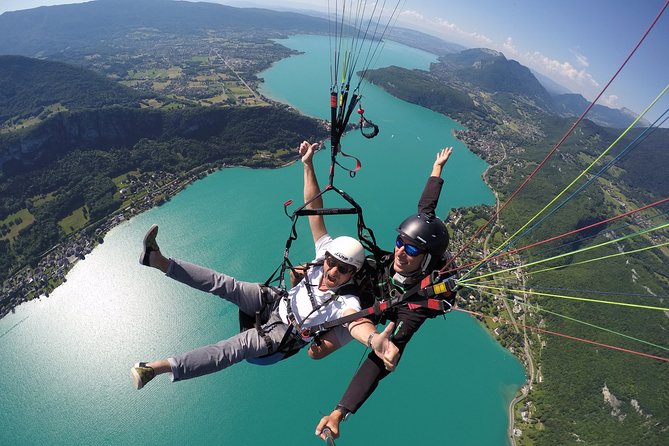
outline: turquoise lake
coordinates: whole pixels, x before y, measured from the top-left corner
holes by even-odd
[[[247,281],[264,281],[280,262],[291,225],[282,208],[287,199],[302,200],[302,166],[298,163],[276,170],[225,169],[198,181],[164,204],[112,229],[101,245],[72,269],[65,283],[49,296],[22,305],[0,321],[0,360],[4,367],[0,379],[0,445],[175,445],[323,445],[313,432],[318,420],[335,406],[363,356],[364,347],[353,343],[325,360],[312,361],[303,353],[269,368],[242,363],[219,373],[173,385],[166,377],[157,378],[140,391],[134,390],[128,370],[135,361],[159,359],[217,341],[237,332],[237,309],[223,300],[187,288],[137,263],[143,235],[152,223],[160,224],[159,242],[165,254],[205,265]],[[413,339],[396,372],[387,377],[359,412],[343,424],[339,445],[402,445],[409,444],[507,445],[508,404],[525,379],[521,364],[468,315],[455,312],[427,322]],[[366,221],[383,247],[391,248],[397,223],[413,212],[437,150],[453,144],[455,151],[444,172],[445,184],[437,214],[446,217],[450,208],[494,202],[493,194],[480,179],[486,165],[452,135],[459,125],[444,116],[396,99],[370,84],[362,90],[366,116],[380,126],[381,132],[373,141],[354,133],[342,139],[343,150],[360,158],[364,167],[354,179],[338,169],[334,184],[351,194],[364,208]],[[260,76],[266,80],[262,92],[311,116],[329,117],[329,73],[327,37],[299,36],[280,42],[304,53],[279,62]],[[427,69],[436,56],[388,42],[377,65]],[[306,222],[301,222],[291,255],[293,261],[310,260],[313,248]],[[353,234],[356,226],[350,217],[330,217],[326,222],[332,235]],[[327,181],[329,156],[324,150],[315,156],[322,187]],[[326,205],[340,205],[333,195],[325,194]]]

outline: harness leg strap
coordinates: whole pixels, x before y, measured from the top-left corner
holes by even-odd
[[[268,354],[273,353],[274,345],[271,338],[265,331],[262,326],[261,317],[261,311],[259,310],[255,312],[255,322],[254,327],[263,339],[268,349]]]

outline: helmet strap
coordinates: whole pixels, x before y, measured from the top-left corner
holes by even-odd
[[[430,253],[426,252],[424,256],[422,263],[421,261],[421,265],[420,272],[421,270],[421,275],[424,275],[427,271],[432,259],[432,255]]]

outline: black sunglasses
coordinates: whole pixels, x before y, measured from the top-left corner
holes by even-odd
[[[406,243],[402,240],[401,236],[398,236],[396,240],[396,246],[398,249],[404,247],[406,254],[411,257],[415,257],[423,253],[423,250],[419,248],[414,245]]]
[[[355,267],[346,263],[340,261],[330,254],[328,253],[325,258],[325,261],[330,268],[334,268],[336,266],[339,272],[345,275],[353,272],[357,269]]]

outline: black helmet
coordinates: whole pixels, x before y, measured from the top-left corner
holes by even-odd
[[[406,218],[400,225],[397,230],[402,237],[410,241],[418,247],[426,252],[425,258],[421,266],[421,273],[430,272],[444,255],[449,243],[449,235],[446,227],[443,221],[436,216],[424,213],[419,213]]]

